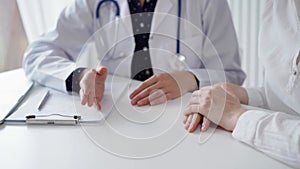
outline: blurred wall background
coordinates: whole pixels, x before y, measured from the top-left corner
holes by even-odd
[[[1,23],[5,23],[0,28],[0,72],[16,68],[21,66],[22,58],[27,42],[32,42],[40,35],[52,29],[61,11],[71,0],[0,0],[0,19]],[[240,45],[242,61],[242,67],[247,74],[247,78],[243,86],[260,86],[263,82],[263,71],[258,59],[258,38],[262,1],[260,0],[227,0],[230,6]]]
[[[0,20],[1,24],[0,29],[0,72],[21,67],[23,54],[26,48],[27,44],[27,40],[24,29],[21,19],[16,0],[1,0],[0,3]]]
[[[263,82],[263,70],[262,66],[259,61],[258,55],[259,33],[260,24],[261,20],[260,20],[262,12],[262,8],[263,0],[228,0],[232,13],[232,15],[236,30],[241,51],[242,67],[247,74],[247,78],[245,82],[244,81],[244,86],[253,87],[258,86],[262,86]]]

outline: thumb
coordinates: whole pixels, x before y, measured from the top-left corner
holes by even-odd
[[[98,77],[99,75],[102,80],[106,80],[108,70],[107,67],[103,66],[102,66],[96,69],[96,70]]]

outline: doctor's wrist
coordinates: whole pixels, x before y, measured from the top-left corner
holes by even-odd
[[[81,80],[84,76],[89,70],[88,68],[84,68],[80,74],[79,73],[79,78],[78,79],[80,83]]]
[[[68,77],[65,82],[66,84],[66,90],[69,92],[76,92],[78,93],[80,89],[80,81],[83,76],[83,75],[86,71],[86,68],[78,68],[72,72]]]
[[[186,82],[184,83],[187,83],[189,85],[187,89],[188,92],[192,92],[199,89],[199,81],[193,73],[189,71],[185,71],[186,73],[186,77],[188,78]]]

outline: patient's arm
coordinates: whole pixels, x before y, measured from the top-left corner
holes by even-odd
[[[255,110],[251,110],[241,115],[233,132],[233,137],[267,154],[272,157],[285,163],[296,168],[300,168],[300,121],[299,116],[294,116],[281,112],[270,112]]]

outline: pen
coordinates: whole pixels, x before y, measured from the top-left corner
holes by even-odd
[[[81,116],[76,115],[72,116],[57,114],[51,114],[47,115],[27,115],[26,118],[26,124],[33,124],[56,125],[74,125],[78,124],[78,123],[81,118]],[[51,116],[60,116],[66,118],[71,118],[69,119],[39,119],[45,117],[49,117]]]
[[[45,103],[49,95],[49,90],[47,90],[47,91],[43,96],[39,104],[38,105],[37,109],[39,112]]]
[[[79,121],[75,119],[73,120],[69,119],[71,120],[56,120],[52,119],[54,120],[48,119],[26,119],[26,124],[35,124],[44,125],[42,124],[47,125],[74,125],[78,124]]]

